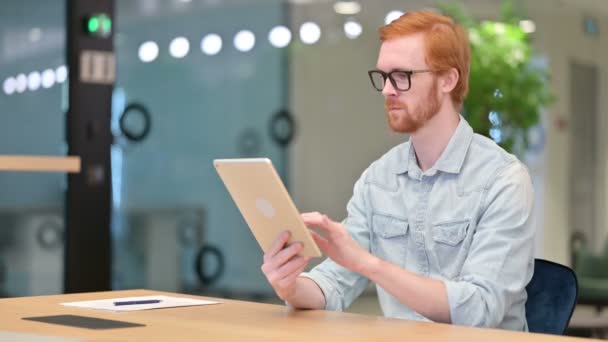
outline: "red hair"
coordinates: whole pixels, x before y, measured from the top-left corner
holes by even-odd
[[[455,23],[452,18],[427,10],[418,11],[408,12],[389,24],[380,28],[380,38],[382,42],[403,37],[409,35],[420,33],[424,33],[425,51],[425,61],[432,70],[446,71],[454,67],[459,73],[459,81],[450,94],[454,103],[461,107],[468,90],[470,63],[470,51],[467,30]]]

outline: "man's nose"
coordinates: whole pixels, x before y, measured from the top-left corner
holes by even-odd
[[[382,92],[385,98],[391,96],[395,96],[397,95],[397,91],[396,90],[392,84],[392,82],[387,78],[384,82],[384,86]]]

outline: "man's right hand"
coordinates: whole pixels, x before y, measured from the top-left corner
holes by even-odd
[[[304,270],[311,258],[296,255],[301,252],[303,248],[303,244],[298,242],[286,244],[290,237],[290,232],[284,231],[277,239],[269,250],[264,255],[264,263],[260,268],[277,294],[282,300],[287,301],[296,293],[296,279]]]

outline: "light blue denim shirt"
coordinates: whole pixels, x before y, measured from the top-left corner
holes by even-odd
[[[419,168],[412,143],[406,142],[397,146],[369,166],[354,186],[354,194],[347,207],[348,217],[342,222],[359,244],[378,257],[419,275],[443,281],[446,286],[452,324],[528,331],[525,317],[526,287],[532,276],[534,261],[534,228],[532,224],[533,190],[530,177],[525,166],[514,156],[506,152],[492,141],[475,133],[462,116],[460,122],[448,145],[433,167],[424,172]],[[369,280],[340,266],[328,258],[309,272],[301,274],[315,281],[324,293],[328,310],[344,310],[364,291]],[[385,316],[395,318],[429,321],[376,285],[380,305]]]

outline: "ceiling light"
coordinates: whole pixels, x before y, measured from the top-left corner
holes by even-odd
[[[138,56],[141,61],[145,63],[148,63],[154,61],[158,56],[159,53],[159,49],[158,44],[152,41],[148,41],[141,44],[138,50]]]
[[[354,15],[360,12],[361,10],[361,6],[358,2],[354,1],[339,1],[335,3],[333,7],[335,12],[339,14],[346,15]]]
[[[320,27],[316,23],[312,22],[307,22],[302,24],[300,28],[300,38],[303,43],[308,44],[314,44],[320,39],[321,33]]]
[[[251,31],[243,30],[238,32],[235,36],[234,41],[234,45],[236,49],[242,52],[247,52],[251,50],[255,45],[255,35]]]
[[[282,48],[286,46],[290,43],[291,39],[291,32],[287,27],[283,26],[277,26],[270,31],[269,36],[269,41],[273,46],[278,48]]]
[[[385,25],[387,25],[389,24],[400,17],[404,14],[404,12],[396,10],[395,10],[388,13],[385,18]]]
[[[184,37],[177,37],[172,40],[169,47],[169,51],[171,55],[175,58],[181,58],[185,57],[188,53],[190,48],[189,41]]]

